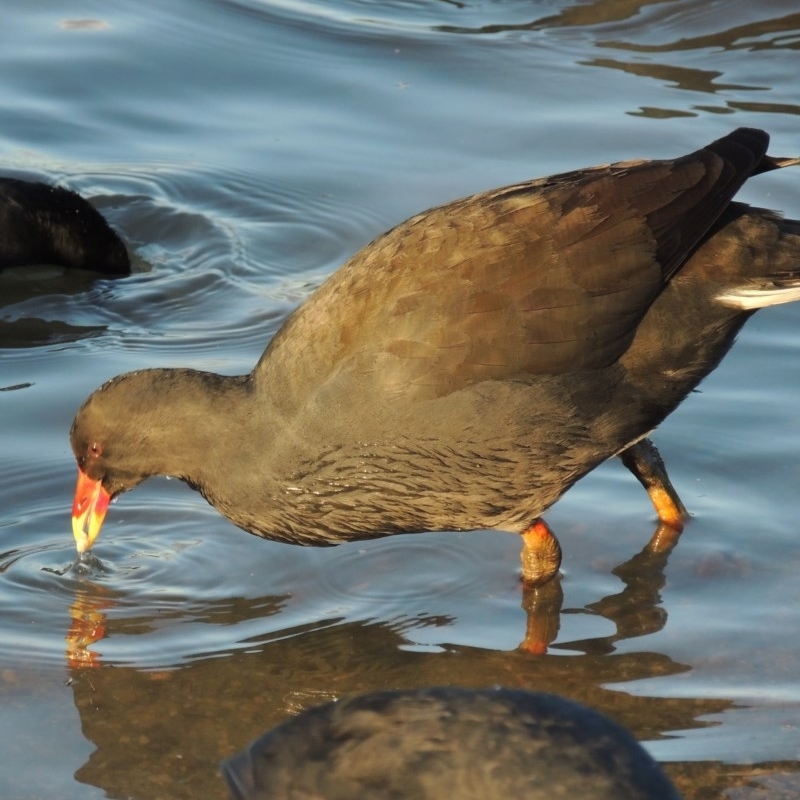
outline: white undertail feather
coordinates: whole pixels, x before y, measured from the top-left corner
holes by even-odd
[[[800,165],[800,157],[772,157],[771,160],[777,167],[782,168],[793,166]]]
[[[779,286],[771,285],[734,287],[721,294],[717,295],[716,300],[726,306],[744,310],[753,310],[800,300],[800,278],[797,284],[786,286]]]

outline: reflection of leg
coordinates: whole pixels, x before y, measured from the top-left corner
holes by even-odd
[[[669,478],[663,461],[655,446],[649,439],[644,438],[618,455],[623,463],[636,477],[648,493],[661,522],[679,531],[683,528],[688,512],[680,499]]]
[[[544,583],[556,574],[560,566],[561,560],[561,547],[549,527],[542,519],[538,518],[527,528],[521,534],[523,545],[521,553],[522,573],[523,580],[528,584],[534,586]]]
[[[662,603],[661,591],[666,583],[665,572],[670,551],[681,535],[672,528],[662,523],[647,546],[639,553],[613,570],[613,574],[620,578],[625,585],[623,591],[591,604],[586,607],[616,624],[616,634],[608,639],[609,650],[614,650],[614,642],[655,633],[663,629],[667,621],[667,612]]]
[[[681,534],[681,528],[668,524],[662,522],[656,529],[652,536],[650,541],[645,549],[645,552],[668,555],[673,550],[679,539]]]
[[[522,603],[522,607],[526,614],[526,631],[524,640],[519,646],[519,650],[537,655],[546,654],[548,646],[557,638],[560,625],[560,614],[563,602],[563,594],[560,578],[556,577],[539,586],[524,585]]]

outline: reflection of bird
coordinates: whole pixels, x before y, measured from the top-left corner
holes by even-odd
[[[435,688],[401,692],[376,692],[314,708],[264,734],[239,755],[225,762],[221,768],[235,800],[310,798],[326,800],[457,798],[461,800],[506,800],[517,797],[532,800],[565,797],[589,800],[679,800],[679,795],[661,769],[627,731],[603,715],[558,696],[503,689],[476,691],[452,688]]]
[[[70,437],[80,472],[73,510],[73,527],[79,551],[88,550],[98,533],[110,498],[157,473],[181,477],[238,526],[265,537],[301,544],[324,545],[400,532],[490,528],[523,533],[523,577],[535,584],[555,574],[560,560],[558,543],[538,517],[579,478],[617,453],[650,491],[662,521],[680,527],[684,511],[647,436],[722,359],[744,322],[757,308],[800,298],[800,223],[730,201],[749,176],[799,161],[766,156],[767,133],[741,128],[702,149],[676,160],[629,162],[568,173],[487,192],[422,213],[371,242],[322,285],[284,324],[250,375],[229,377],[183,369],[142,370],[112,379],[90,397],[75,417]]]
[[[126,275],[130,273],[129,259],[125,246],[100,213],[80,195],[68,189],[6,177],[0,177],[0,268],[41,264],[83,269],[110,275]]]

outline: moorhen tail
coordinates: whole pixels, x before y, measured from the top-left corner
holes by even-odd
[[[267,538],[304,545],[326,545],[405,532],[490,529],[522,533],[523,578],[534,584],[550,578],[560,566],[559,545],[539,516],[579,479],[610,456],[619,455],[649,491],[662,522],[680,527],[685,512],[654,449],[645,438],[723,358],[746,319],[759,308],[800,298],[800,223],[731,200],[751,175],[800,162],[766,156],[769,135],[759,130],[739,129],[704,148],[675,160],[626,162],[566,173],[489,191],[421,213],[374,240],[339,269],[290,316],[249,375],[228,377],[186,369],[144,370],[116,377],[97,390],[79,410],[70,434],[80,474],[73,509],[73,528],[79,552],[87,550],[96,538],[110,499],[154,474],[181,477],[238,527]]]
[[[115,276],[129,275],[131,270],[127,251],[121,239],[110,227],[102,215],[87,201],[74,191],[37,182],[0,176],[0,269],[38,264],[88,270]]]
[[[314,708],[272,729],[222,765],[223,774],[234,800],[266,800],[270,798],[316,798],[320,800],[372,800],[379,797],[400,800],[431,800],[452,797],[461,800],[548,800],[559,797],[592,800],[680,800],[680,795],[658,765],[625,729],[599,713],[558,696],[510,689],[471,690],[443,687],[409,691],[377,691]]]

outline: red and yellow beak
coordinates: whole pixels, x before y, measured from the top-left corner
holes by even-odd
[[[111,498],[110,494],[103,488],[101,481],[91,480],[79,467],[79,473],[74,500],[72,514],[72,523],[74,536],[78,553],[83,553],[89,550],[99,533]]]

